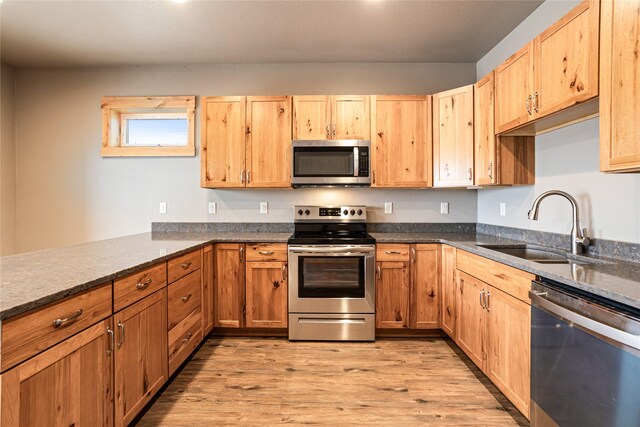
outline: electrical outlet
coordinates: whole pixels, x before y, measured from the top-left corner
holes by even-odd
[[[167,203],[165,202],[160,202],[159,205],[159,213],[162,214],[166,214],[167,212]]]
[[[505,202],[501,202],[499,205],[500,212],[500,216],[506,216],[506,204]]]
[[[441,202],[440,211],[441,214],[449,214],[449,203],[447,202]]]
[[[268,212],[268,202],[260,202],[260,213],[263,214],[267,214]]]
[[[211,214],[215,214],[216,212],[216,202],[209,202],[208,205],[208,213]]]
[[[392,214],[393,210],[393,203],[391,202],[385,202],[385,214]]]

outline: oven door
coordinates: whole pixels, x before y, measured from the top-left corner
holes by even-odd
[[[357,186],[370,185],[369,168],[369,141],[351,140],[334,140],[330,141],[293,141],[292,186],[331,185],[352,185]]]
[[[375,282],[374,278],[375,266],[375,245],[338,245],[334,246],[289,246],[289,313],[375,313]]]

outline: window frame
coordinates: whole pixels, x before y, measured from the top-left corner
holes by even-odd
[[[180,156],[195,156],[195,96],[156,96],[154,97],[103,97],[101,102],[102,114],[102,136],[101,157],[157,157]],[[133,118],[151,118],[160,119],[187,118],[187,146],[134,146],[126,145],[127,131],[126,121]]]

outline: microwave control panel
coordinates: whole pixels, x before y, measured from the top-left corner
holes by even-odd
[[[359,147],[359,159],[358,176],[369,177],[369,147]]]

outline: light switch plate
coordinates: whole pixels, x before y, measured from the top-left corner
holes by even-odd
[[[209,202],[208,205],[208,213],[211,214],[215,214],[217,210],[216,206],[216,202]]]
[[[385,202],[385,214],[392,214],[393,210],[393,203],[391,202]]]
[[[441,214],[448,214],[449,212],[449,203],[447,202],[441,202],[440,211]]]
[[[263,214],[267,214],[268,212],[268,202],[260,202],[260,213]]]
[[[500,212],[500,216],[506,216],[506,204],[505,202],[501,202],[499,206]]]
[[[159,213],[162,214],[166,214],[167,212],[167,203],[165,202],[160,202],[159,205]]]

